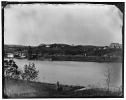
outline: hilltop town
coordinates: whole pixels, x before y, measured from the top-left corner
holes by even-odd
[[[39,60],[46,61],[44,60],[51,61],[76,61],[99,62],[121,62],[122,60],[122,45],[118,43],[112,43],[108,46],[102,46],[84,45],[73,45],[63,44],[41,44],[37,46],[31,46],[13,45],[4,45],[4,57],[11,58],[24,59],[35,60]]]

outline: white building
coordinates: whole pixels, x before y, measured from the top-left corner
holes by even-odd
[[[12,53],[8,53],[7,56],[9,58],[14,58],[14,55]]]

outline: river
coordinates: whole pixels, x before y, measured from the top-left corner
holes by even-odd
[[[112,70],[112,81],[110,85],[112,87],[117,87],[121,86],[122,82],[122,63],[107,63],[83,62],[65,61],[39,61],[35,60],[19,59],[14,59],[14,60],[19,67],[19,68],[23,69],[23,68],[25,64],[29,64],[29,62],[34,62],[35,64],[36,69],[39,70],[39,80],[42,82],[56,83],[58,80],[61,84],[74,85],[78,85],[83,86],[94,85],[103,87],[107,86],[104,84],[106,84],[105,79],[106,79],[104,74],[108,68],[111,68]]]

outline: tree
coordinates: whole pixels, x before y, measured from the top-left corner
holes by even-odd
[[[107,67],[107,70],[104,70],[105,82],[106,82],[108,93],[110,90],[110,83],[114,82],[113,81],[113,73],[112,68]]]
[[[13,60],[9,60],[8,62],[8,60],[4,60],[4,76],[6,77],[10,77],[15,79],[19,79],[21,74],[21,70],[19,70],[17,65],[16,64]]]
[[[32,50],[31,46],[29,46],[28,51],[28,59],[30,59],[32,55]]]
[[[40,71],[36,70],[35,65],[34,63],[31,64],[30,62],[29,65],[25,65],[24,68],[24,72],[22,74],[22,79],[25,80],[29,81],[34,80],[36,80],[38,76],[38,72]]]

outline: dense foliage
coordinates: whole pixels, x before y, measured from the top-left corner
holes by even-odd
[[[34,63],[30,64],[29,62],[29,65],[25,65],[24,68],[24,70],[19,69],[15,62],[13,61],[15,60],[11,60],[7,61],[9,60],[4,60],[4,76],[7,77],[13,78],[16,79],[21,79],[29,81],[32,81],[33,79],[33,81],[37,79],[39,71],[37,69],[36,71],[35,64]]]
[[[9,60],[8,62],[8,60],[4,60],[4,75],[12,78],[19,79],[20,77],[21,72],[19,68],[18,70],[18,67],[14,61],[13,60]]]
[[[23,80],[31,81],[32,80],[36,80],[38,75],[38,72],[40,72],[36,70],[35,65],[34,63],[31,64],[30,62],[29,65],[25,65],[24,68],[24,73],[23,71],[22,76]]]
[[[5,53],[9,53],[7,52],[13,53],[18,51],[22,51],[26,50],[28,55],[29,56],[33,54],[40,55],[46,55],[44,54],[53,55],[57,54],[68,55],[82,55],[87,54],[89,56],[100,56],[105,54],[110,53],[117,51],[121,51],[121,49],[111,48],[110,49],[107,45],[105,50],[104,47],[106,46],[100,46],[84,45],[86,46],[80,45],[76,45],[76,46],[64,44],[53,44],[45,45],[47,44],[42,44],[38,46],[20,46],[16,45],[8,46],[10,45],[5,45],[4,48]]]

